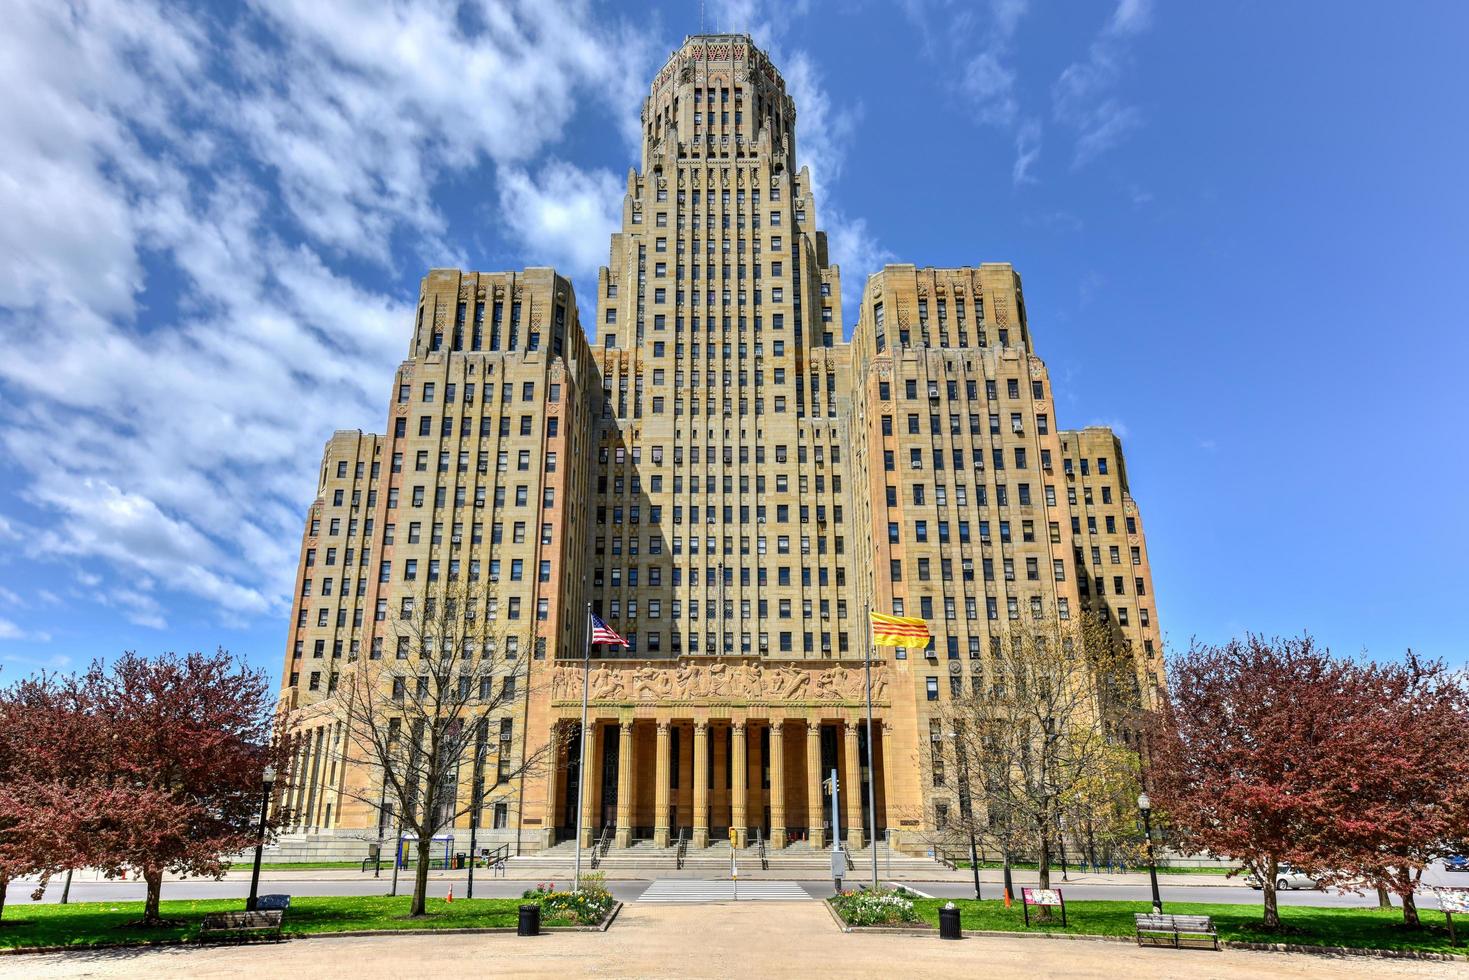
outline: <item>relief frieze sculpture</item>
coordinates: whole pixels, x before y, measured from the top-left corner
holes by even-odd
[[[808,667],[797,663],[681,661],[657,665],[627,661],[601,660],[591,665],[588,682],[589,702],[646,703],[681,702],[824,703],[860,704],[865,702],[864,669],[840,664]],[[565,663],[556,665],[550,686],[553,702],[580,702],[584,669],[580,663]],[[872,686],[873,703],[886,703],[888,680],[885,667],[874,663]]]

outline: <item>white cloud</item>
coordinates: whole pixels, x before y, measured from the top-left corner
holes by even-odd
[[[999,53],[993,50],[979,52],[965,67],[962,84],[965,91],[974,101],[974,119],[981,123],[1009,127],[1018,113],[1018,103],[1014,94],[1016,73],[1002,63]]]
[[[440,249],[444,223],[430,196],[439,170],[469,167],[484,157],[501,164],[524,163],[560,137],[581,99],[592,98],[631,128],[626,133],[636,146],[638,104],[651,64],[651,47],[626,26],[602,27],[584,0],[524,0],[471,6],[481,29],[466,33],[457,4],[441,0],[363,6],[355,0],[263,0],[261,8],[285,47],[286,72],[279,78],[281,55],[257,51],[248,61],[252,92],[241,108],[241,122],[260,159],[276,166],[289,207],[314,238],[351,253],[364,251],[385,262],[388,234],[403,223]]]
[[[1120,0],[1113,14],[1091,43],[1086,60],[1074,62],[1063,70],[1052,87],[1053,116],[1057,121],[1073,130],[1076,135],[1072,166],[1078,169],[1119,143],[1144,123],[1141,109],[1123,102],[1112,93],[1119,81],[1128,52],[1127,42],[1150,25],[1150,0]]]
[[[796,51],[783,61],[782,71],[790,95],[796,102],[798,114],[796,148],[798,165],[810,167],[813,192],[819,208],[826,201],[828,187],[838,182],[863,115],[861,104],[838,106],[826,89],[819,69],[810,55],[803,51]]]
[[[38,642],[49,642],[51,638],[50,634],[43,631],[26,630],[12,621],[4,618],[0,618],[0,641],[4,640]]]
[[[828,248],[832,261],[840,266],[842,282],[843,317],[845,325],[855,323],[859,312],[860,299],[868,277],[896,258],[894,254],[880,244],[868,228],[865,219],[849,217],[835,207],[825,210],[825,223],[828,236]]]
[[[287,603],[302,520],[322,443],[336,426],[381,427],[386,379],[406,350],[411,298],[360,285],[394,272],[408,242],[410,266],[455,255],[443,238],[449,222],[435,193],[443,177],[482,168],[526,173],[588,102],[616,115],[625,138],[636,139],[638,101],[650,72],[649,46],[623,24],[609,24],[583,0],[522,0],[482,4],[424,0],[377,4],[265,0],[225,21],[159,0],[114,0],[93,4],[22,4],[9,11],[0,40],[0,89],[26,94],[0,104],[0,344],[25,356],[0,359],[0,404],[8,414],[0,445],[21,477],[19,493],[45,514],[27,557],[83,564],[81,597],[111,604],[142,625],[161,628],[176,593],[199,598],[229,619],[278,613]],[[564,235],[567,263],[590,255]],[[554,224],[541,228],[541,242],[555,244]],[[0,539],[18,534],[0,517]],[[601,230],[586,239],[606,249]]]
[[[103,604],[119,608],[127,620],[137,625],[159,630],[166,629],[168,624],[159,601],[150,593],[137,589],[120,588],[114,589],[99,597]]]
[[[1036,182],[1036,178],[1031,175],[1031,169],[1039,158],[1041,147],[1041,124],[1035,120],[1029,120],[1018,129],[1015,140],[1016,158],[1012,167],[1012,184],[1018,187],[1023,184]]]
[[[1128,34],[1137,33],[1150,26],[1152,0],[1120,0],[1109,24],[1109,29],[1115,34]]]
[[[574,278],[595,280],[598,267],[608,261],[608,237],[620,227],[626,183],[608,170],[586,171],[559,160],[537,168],[535,176],[522,169],[507,166],[498,175],[500,207],[504,220],[525,247],[526,264],[552,264]],[[596,293],[589,293],[582,301],[588,319],[592,314]]]

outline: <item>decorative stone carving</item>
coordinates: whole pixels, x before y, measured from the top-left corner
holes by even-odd
[[[591,667],[588,676],[588,697],[591,702],[673,702],[836,703],[854,705],[865,703],[864,671],[840,664],[817,667],[794,662],[728,661],[695,662],[689,659],[655,666],[644,662],[602,660]],[[556,665],[551,681],[553,701],[580,701],[583,667],[575,664]],[[886,703],[888,683],[885,667],[873,665],[873,701]]]

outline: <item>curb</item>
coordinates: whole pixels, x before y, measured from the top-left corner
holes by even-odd
[[[127,943],[122,942],[79,945],[0,948],[0,956],[84,952],[119,949],[146,949],[176,947],[194,947],[271,945],[304,940],[364,937],[414,936],[427,934],[436,935],[516,934],[518,927],[457,927],[443,928],[372,930],[287,934],[275,939],[203,939],[153,940]],[[541,928],[541,933],[602,933],[608,930],[625,903],[618,901],[600,924],[581,926],[546,926]]]
[[[1279,943],[1261,943],[1245,941],[1220,941],[1220,948],[1268,952],[1286,952],[1316,955],[1345,956],[1392,959],[1403,959],[1454,962],[1469,960],[1469,954],[1412,950],[1360,948]]]
[[[850,926],[842,919],[829,898],[820,900],[841,932],[854,934],[895,935],[921,937],[938,935],[937,929],[923,926]]]

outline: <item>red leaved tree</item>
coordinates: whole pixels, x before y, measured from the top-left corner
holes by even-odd
[[[1170,665],[1170,684],[1150,735],[1150,790],[1184,845],[1237,859],[1263,882],[1265,927],[1280,928],[1275,888],[1280,864],[1288,861],[1332,884],[1349,881],[1347,830],[1358,818],[1354,796],[1374,769],[1395,764],[1401,733],[1394,731],[1395,715],[1373,709],[1378,695],[1369,668],[1317,648],[1311,638],[1273,640],[1251,634],[1220,647],[1196,645]]]
[[[85,692],[75,677],[44,673],[17,681],[0,690],[0,915],[8,882],[19,876],[38,875],[32,898],[39,899],[52,875],[90,863],[88,824],[97,797],[95,742],[85,707]]]
[[[99,661],[82,679],[95,721],[95,733],[106,749],[93,827],[95,862],[111,878],[135,869],[147,883],[144,924],[156,924],[164,872],[220,878],[228,866],[227,857],[255,844],[263,770],[268,763],[284,772],[286,756],[275,728],[272,693],[265,676],[221,650],[211,655],[195,653],[146,659],[127,652],[106,670]]]
[[[1358,781],[1339,809],[1344,818],[1336,829],[1334,847],[1348,854],[1342,866],[1360,881],[1399,895],[1406,926],[1420,925],[1414,895],[1426,867],[1434,861],[1462,850],[1469,835],[1469,756],[1462,751],[1462,738],[1469,726],[1469,693],[1463,672],[1450,671],[1442,661],[1425,661],[1409,651],[1403,663],[1373,665],[1365,671],[1365,692],[1368,699],[1357,728],[1373,732],[1383,740],[1380,746],[1359,749]]]

